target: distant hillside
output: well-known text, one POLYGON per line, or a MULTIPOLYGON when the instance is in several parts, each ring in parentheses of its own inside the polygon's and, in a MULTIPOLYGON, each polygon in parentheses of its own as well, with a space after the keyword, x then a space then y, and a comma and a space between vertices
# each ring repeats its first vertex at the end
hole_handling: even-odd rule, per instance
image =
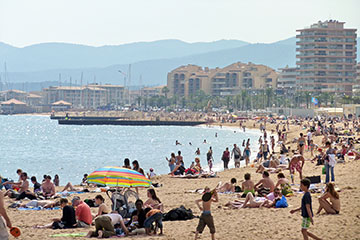
MULTIPOLYGON (((95 67, 76 67, 75 63, 71 68, 60 68, 38 71, 11 71, 8 63, 8 68, 7 81, 12 83, 17 82, 58 82, 60 72, 62 84, 70 84, 70 76, 73 84, 80 84, 80 77, 83 72, 83 84, 95 82, 103 83, 124 84, 124 76, 117 71, 120 70, 124 72, 128 71, 129 63, 131 63, 132 75, 131 86, 140 85, 140 75, 142 78, 142 85, 155 85, 166 84, 167 77, 167 73, 180 65, 195 64, 202 66, 215 67, 223 67, 238 61, 246 63, 250 62, 267 65, 275 69, 288 65, 295 66, 296 58, 296 40, 294 37, 270 44, 248 44, 238 47, 235 45, 241 45, 246 43, 235 40, 225 40, 209 43, 196 43, 190 44, 175 40, 158 41, 151 43, 138 43, 146 49, 143 58, 149 57, 154 50, 146 48, 141 44, 145 44, 148 48, 154 44, 155 48, 162 48, 161 52, 156 55, 159 58, 145 60, 122 62, 107 65, 106 67, 99 66, 95 67), (188 52, 201 52, 193 54, 186 54, 174 48, 174 44, 180 46, 188 52), (161 42, 165 44, 168 48, 159 47, 161 42), (161 57, 159 56, 170 55, 170 57, 161 57), (165 49, 169 49, 167 55, 165 49), (171 57, 175 55, 180 55, 182 56, 171 57), (214 49, 209 52, 208 49, 214 49)), ((94 47, 80 46, 85 55, 88 48, 92 51, 94 47)), ((138 59, 142 57, 140 49, 135 51, 138 59)), ((0 48, 12 49, 12 47, 6 44, 4 48, 0 44, 0 48)), ((128 53, 128 59, 136 57, 128 53)), ((79 53, 79 49, 73 45, 71 46, 79 53)), ((133 47, 130 43, 128 46, 136 48, 136 42, 133 47)), ((103 53, 103 58, 106 59, 107 54, 103 53)), ((110 50, 109 56, 114 56, 110 50)), ((358 46, 358 60, 360 55, 358 46)), ((109 47, 100 47, 105 49, 109 47)), ((68 64, 67 62, 62 64, 68 64)))
MULTIPOLYGON (((6 60, 8 71, 17 72, 39 71, 55 69, 72 68, 70 69, 100 67, 104 67, 116 64, 126 64, 140 61, 156 59, 181 57, 189 55, 197 54, 226 49, 240 47, 248 44, 247 42, 236 40, 222 40, 211 42, 188 43, 178 40, 162 40, 151 42, 142 42, 112 46, 93 47, 89 46, 75 44, 61 43, 43 43, 21 48, 17 48, 0 42, 0 59, 1 67, 6 60)), ((3 69, 0 67, 0 73, 3 69)))
MULTIPOLYGON (((250 62, 267 65, 276 69, 287 65, 295 65, 295 47, 288 45, 284 45, 276 44, 257 44, 247 45, 242 47, 223 50, 177 58, 161 59, 142 61, 133 63, 131 67, 132 71, 132 85, 139 85, 140 74, 142 77, 142 84, 147 85, 166 84, 167 73, 173 69, 181 65, 192 64, 196 64, 201 66, 216 67, 222 67, 238 61, 246 62, 250 62)), ((98 81, 104 83, 123 84, 123 76, 118 71, 128 72, 128 64, 118 64, 103 68, 60 69, 53 70, 32 72, 13 72, 8 74, 11 81, 28 81, 33 78, 35 82, 48 81, 58 81, 60 72, 62 77, 62 82, 69 81, 72 76, 72 83, 80 83, 80 76, 83 71, 83 83, 98 81)))

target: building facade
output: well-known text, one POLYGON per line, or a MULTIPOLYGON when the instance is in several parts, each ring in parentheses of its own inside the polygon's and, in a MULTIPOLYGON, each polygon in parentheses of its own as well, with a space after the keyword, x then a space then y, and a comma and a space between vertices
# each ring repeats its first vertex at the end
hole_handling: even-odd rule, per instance
POLYGON ((296 67, 290 67, 286 66, 285 68, 280 68, 279 71, 279 76, 277 84, 278 91, 279 90, 284 94, 288 94, 286 93, 293 94, 296 90, 296 79, 298 72, 296 67))
POLYGON ((206 67, 204 68, 194 65, 181 66, 181 67, 175 69, 168 74, 167 82, 170 96, 188 97, 197 93, 197 92, 202 91, 206 94, 214 96, 229 96, 238 94, 242 90, 246 90, 250 91, 271 88, 276 89, 278 76, 275 70, 264 65, 258 65, 251 63, 246 64, 244 63, 238 62, 222 68, 210 69, 206 67))
POLYGON ((61 87, 51 87, 43 89, 45 93, 45 98, 44 100, 45 104, 50 105, 56 102, 61 101, 65 101, 71 103, 74 108, 97 109, 99 107, 108 105, 107 99, 106 90, 97 86, 89 86, 75 87, 63 86, 61 87))
POLYGON ((350 29, 344 28, 344 22, 330 20, 323 22, 319 21, 318 23, 311 25, 311 27, 298 30, 297 40, 297 65, 298 69, 297 84, 298 86, 297 91, 328 92, 351 95, 356 76, 355 70, 356 62, 356 29, 350 29))

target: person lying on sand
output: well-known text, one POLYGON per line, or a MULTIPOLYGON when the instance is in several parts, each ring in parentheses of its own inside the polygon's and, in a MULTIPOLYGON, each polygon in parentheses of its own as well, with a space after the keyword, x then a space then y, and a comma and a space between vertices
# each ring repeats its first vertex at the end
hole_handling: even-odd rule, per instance
POLYGON ((275 207, 276 201, 282 197, 281 193, 279 189, 277 187, 274 192, 266 195, 270 197, 266 198, 255 198, 253 194, 251 192, 247 193, 246 197, 244 201, 240 200, 236 200, 231 202, 228 202, 228 203, 224 205, 233 209, 248 208, 255 208, 266 207, 268 208, 275 207))
POLYGON ((63 189, 62 192, 68 191, 73 192, 82 192, 86 190, 84 189, 88 190, 87 189, 82 187, 78 188, 80 187, 75 187, 70 183, 72 182, 68 182, 63 189))
POLYGON ((216 188, 217 192, 223 193, 226 192, 235 192, 235 185, 237 181, 235 178, 232 178, 230 181, 230 182, 223 183, 219 182, 216 188))
POLYGON ((60 206, 60 200, 56 201, 48 200, 31 200, 30 202, 26 203, 18 204, 17 207, 28 208, 40 207, 45 208, 52 208, 60 206))

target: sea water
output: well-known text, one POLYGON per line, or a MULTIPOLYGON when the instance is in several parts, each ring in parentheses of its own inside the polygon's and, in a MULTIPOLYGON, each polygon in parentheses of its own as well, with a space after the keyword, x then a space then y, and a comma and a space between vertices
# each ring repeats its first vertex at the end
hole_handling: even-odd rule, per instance
MULTIPOLYGON (((248 130, 244 132, 237 127, 231 128, 210 127, 201 126, 197 127, 163 126, 122 126, 100 125, 87 126, 71 125, 58 125, 57 120, 52 120, 47 116, 0 116, 0 175, 17 180, 16 169, 20 168, 28 173, 28 176, 36 176, 40 182, 44 174, 53 176, 58 173, 60 180, 60 185, 64 185, 70 181, 74 184, 80 184, 83 174, 90 173, 98 168, 105 166, 122 166, 124 158, 128 158, 132 161, 137 159, 145 172, 149 172, 149 168, 153 168, 156 174, 165 174, 169 172, 168 163, 164 157, 170 158, 171 153, 181 151, 184 158, 185 167, 189 166, 196 156, 195 151, 200 148, 201 165, 206 168, 206 154, 210 146, 213 148, 214 166, 215 171, 223 170, 221 156, 227 146, 231 152, 234 142, 243 150, 242 142, 250 137, 252 154, 250 159, 254 159, 258 150, 258 139, 261 133, 256 130, 248 130), (177 139, 182 145, 174 145, 177 139), (203 143, 205 139, 207 143, 203 143)), ((229 167, 234 167, 233 161, 229 162, 229 167)))

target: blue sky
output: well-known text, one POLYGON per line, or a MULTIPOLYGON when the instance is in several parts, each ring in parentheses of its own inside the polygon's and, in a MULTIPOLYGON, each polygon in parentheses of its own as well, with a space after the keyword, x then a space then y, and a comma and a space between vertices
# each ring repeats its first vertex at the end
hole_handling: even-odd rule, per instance
POLYGON ((180 39, 188 42, 211 41, 222 39, 238 39, 253 43, 260 42, 268 43, 284 39, 296 35, 295 30, 302 28, 320 20, 335 19, 347 22, 346 27, 356 28, 360 29, 360 19, 359 14, 360 0, 301 0, 297 1, 289 0, 0 0, 0 41, 19 47, 45 42, 63 42, 83 44, 96 46, 107 45, 114 45, 133 42, 158 40, 163 39, 180 39))

